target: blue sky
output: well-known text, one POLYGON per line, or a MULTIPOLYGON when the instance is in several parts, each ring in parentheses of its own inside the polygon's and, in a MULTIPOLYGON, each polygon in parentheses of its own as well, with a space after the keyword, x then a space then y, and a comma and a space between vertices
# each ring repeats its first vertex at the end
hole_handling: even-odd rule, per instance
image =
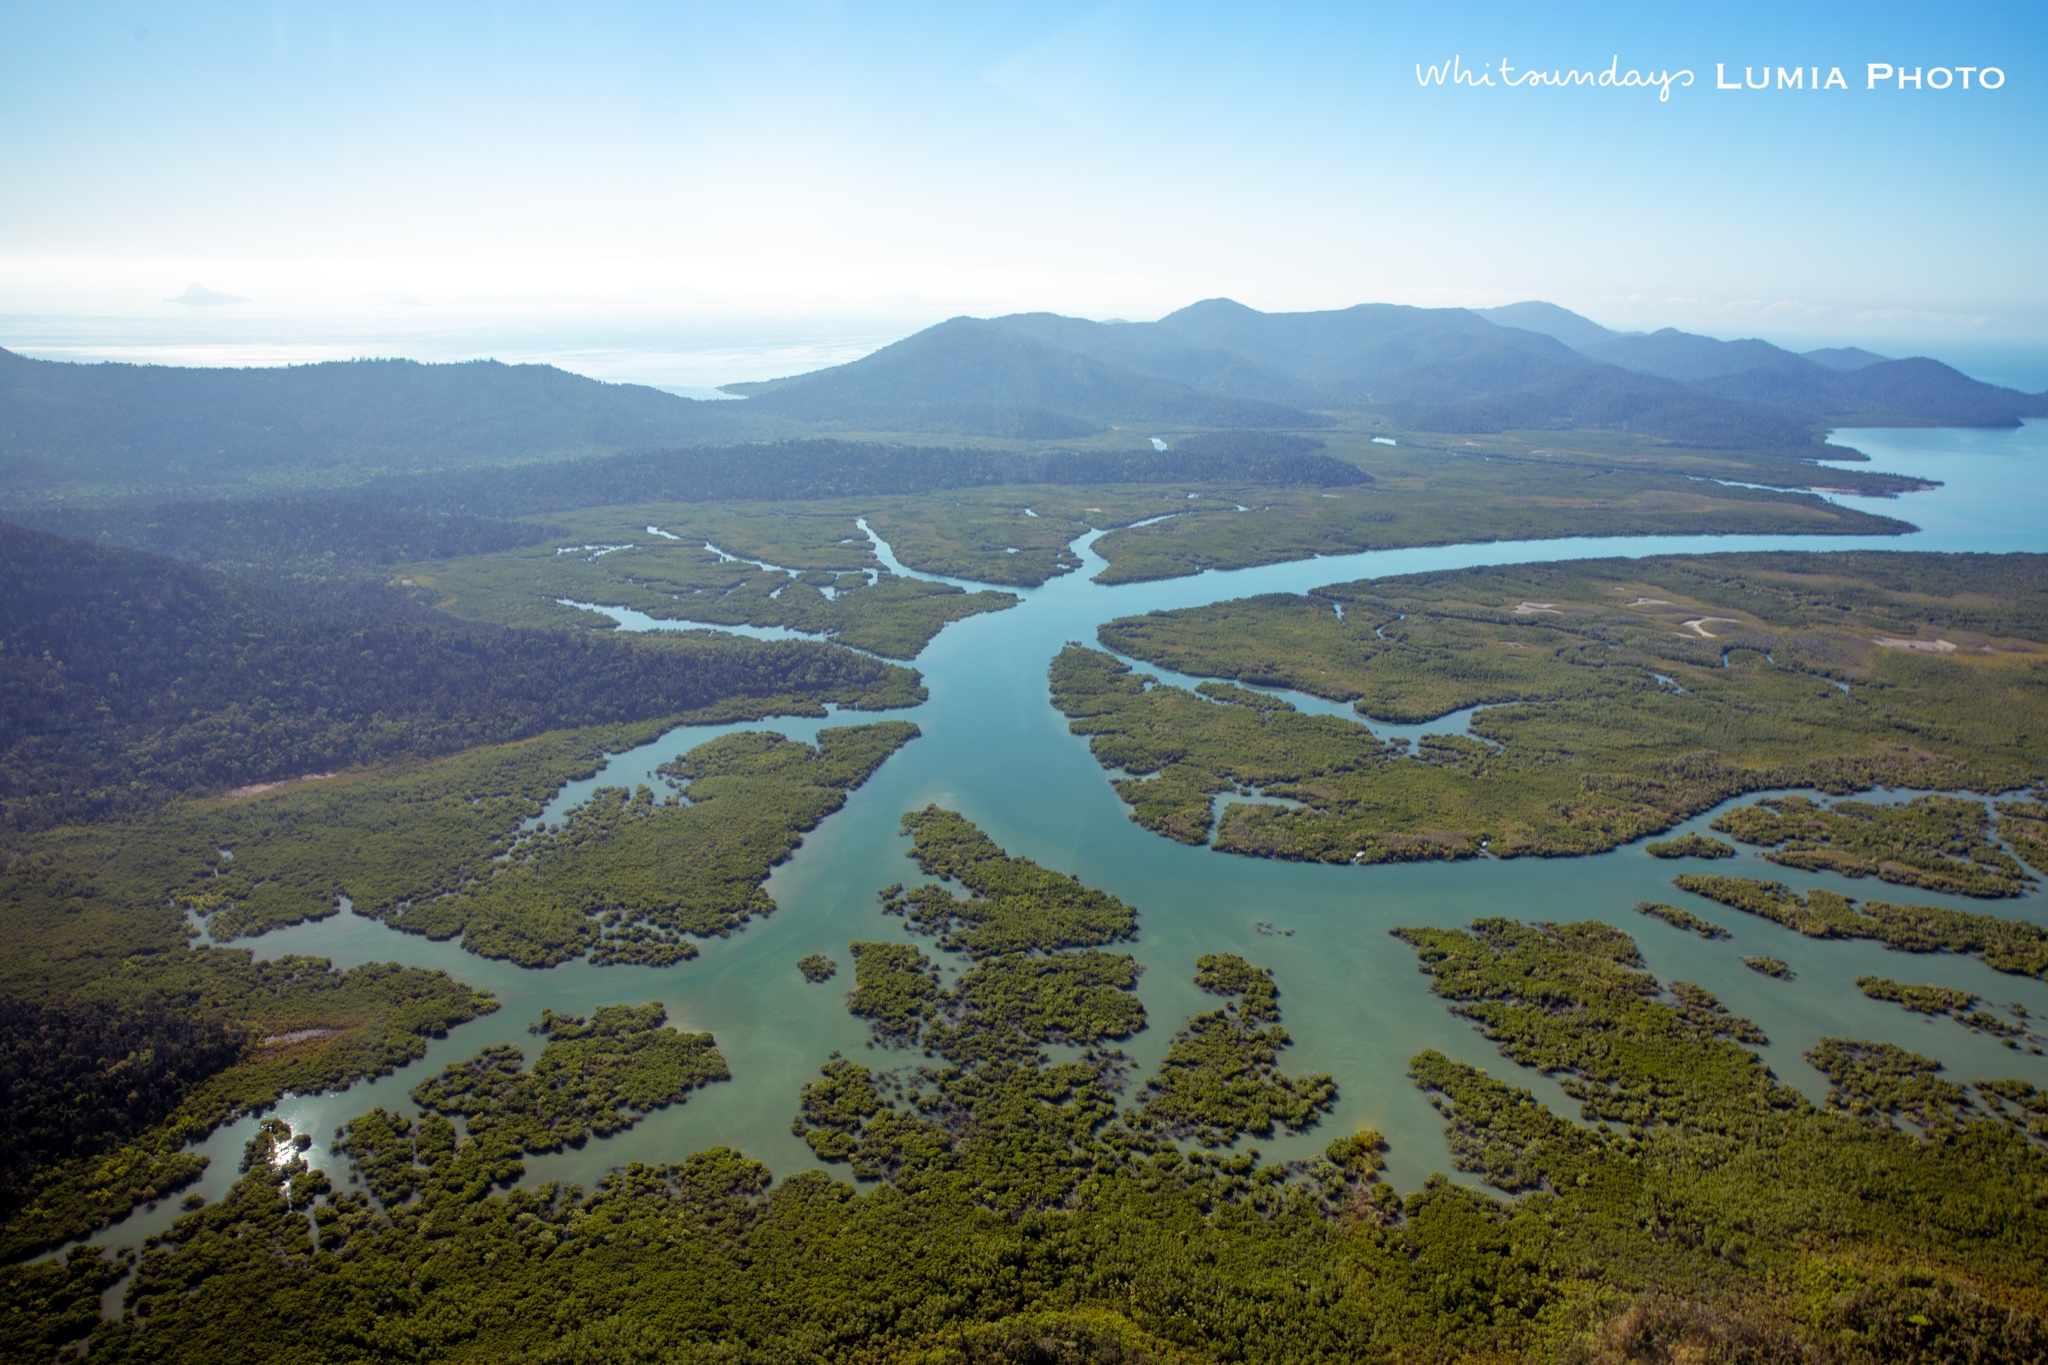
POLYGON ((95 4, 0 1, 0 313, 142 314, 195 279, 285 317, 397 308, 752 317, 847 309, 914 315, 1037 309, 1144 318, 1213 294, 1271 308, 1336 307, 1363 300, 1481 305, 1542 296, 1613 324, 1818 339, 1924 337, 2048 344, 2046 5, 2030 4, 1048 4, 95 4), (1690 89, 1420 87, 1414 68, 1458 55, 1467 67, 1693 70, 1690 89), (1715 65, 1842 67, 1849 91, 1715 91, 1715 65), (2001 90, 1866 90, 1865 64, 2001 68, 2001 90))

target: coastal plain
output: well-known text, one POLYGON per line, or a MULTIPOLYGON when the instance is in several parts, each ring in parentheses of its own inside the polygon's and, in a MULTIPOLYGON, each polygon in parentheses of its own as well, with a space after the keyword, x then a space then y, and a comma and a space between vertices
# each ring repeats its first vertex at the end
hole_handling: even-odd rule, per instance
MULTIPOLYGON (((2048 657, 2041 552, 1988 556, 1912 517, 1998 480, 1962 460, 1843 477, 1825 448, 1726 447, 1516 428, 1451 437, 1387 416, 1236 451, 1211 479, 1098 432, 1072 441, 1136 478, 1034 482, 998 444, 972 487, 847 490, 937 456, 761 447, 824 485, 816 496, 675 498, 624 456, 572 494, 542 467, 379 522, 332 489, 285 509, 216 503, 213 550, 178 561, 129 544, 176 529, 133 508, 95 508, 90 543, 9 529, 10 564, 40 595, 7 620, 15 714, 0 904, 17 945, 4 978, 16 1045, 7 1064, 45 1120, 12 1139, 0 1189, 9 1356, 184 1360, 301 1349, 329 1359, 1624 1359, 1628 1332, 1713 1358, 2033 1360, 2044 1349, 2048 1084, 2042 720, 2048 657), (209 640, 237 640, 240 694, 192 663, 209 640), (434 712, 422 677, 492 700, 481 714, 434 712), (308 556, 304 526, 360 530, 308 556)), ((696 469, 753 478, 742 456, 695 453, 696 469)))

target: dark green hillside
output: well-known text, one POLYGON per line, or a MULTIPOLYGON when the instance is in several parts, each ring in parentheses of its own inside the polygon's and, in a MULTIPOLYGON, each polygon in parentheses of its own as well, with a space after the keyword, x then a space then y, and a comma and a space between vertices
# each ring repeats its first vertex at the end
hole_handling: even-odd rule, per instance
POLYGON ((1354 463, 1322 453, 1316 440, 1272 432, 1222 431, 1175 441, 1173 449, 1003 450, 853 441, 809 440, 658 451, 378 478, 367 488, 326 490, 288 497, 229 496, 148 504, 38 506, 9 510, 6 519, 69 538, 114 544, 227 568, 285 568, 315 576, 510 550, 561 538, 558 526, 517 519, 597 506, 656 503, 786 502, 848 497, 896 497, 1013 485, 1212 484, 1329 488, 1372 482, 1354 463))
POLYGON ((62 1006, 0 996, 0 1110, 9 1120, 0 1127, 0 1209, 16 1207, 34 1170, 62 1157, 95 1152, 162 1120, 188 1088, 238 1061, 249 1038, 220 1019, 202 1019, 165 1010, 160 1003, 132 1010, 90 1000, 62 1006))
POLYGON ((1472 310, 1498 325, 1536 332, 1552 337, 1577 350, 1624 335, 1596 323, 1572 311, 1548 302, 1531 300, 1505 306, 1472 310))
POLYGON ((1852 426, 1937 425, 1988 427, 2015 427, 2022 417, 2048 415, 2048 395, 2031 395, 1973 380, 1941 362, 1923 357, 1878 362, 1839 372, 1798 357, 1788 357, 1779 363, 1703 381, 1696 386, 1703 392, 1732 400, 1780 407, 1812 421, 1852 426))
POLYGON ((385 759, 442 753, 568 726, 646 719, 693 711, 730 699, 808 698, 857 705, 907 703, 919 694, 913 673, 831 646, 736 639, 642 640, 460 625, 412 615, 385 598, 338 607, 294 599, 147 554, 81 544, 0 524, 0 824, 16 829, 131 810, 171 793, 216 790, 385 759))
POLYGON ((760 383, 727 385, 727 392, 749 395, 751 406, 767 413, 816 422, 855 423, 874 429, 920 429, 1045 439, 1080 436, 1117 421, 1146 421, 1220 427, 1304 427, 1321 425, 1323 420, 1304 411, 1258 400, 1200 393, 1179 382, 1107 364, 984 321, 962 317, 942 323, 852 363, 809 374, 760 383))
POLYGON ((1258 364, 1313 386, 1328 403, 1354 407, 1397 401, 1444 401, 1512 391, 1565 370, 1587 368, 1590 362, 1560 342, 1538 334, 1498 327, 1464 309, 1435 310, 1374 303, 1326 312, 1265 314, 1226 299, 1211 299, 1167 315, 1156 325, 1194 345, 1231 350, 1258 364))
MULTIPOLYGON (((1668 328, 1649 333, 1617 333, 1554 305, 1532 302, 1478 311, 1497 324, 1553 336, 1591 359, 1638 374, 1679 381, 1710 397, 1786 410, 1809 424, 2010 426, 2020 417, 2048 415, 2048 395, 2027 394, 1974 380, 1946 365, 1924 357, 1896 361, 1857 347, 1819 349, 1799 355, 1758 339, 1723 340, 1668 328)), ((1585 426, 1611 425, 1586 412, 1585 426)))
POLYGON ((1757 448, 1808 446, 1820 432, 1806 417, 1704 394, 1675 382, 1598 363, 1550 336, 1492 323, 1474 312, 1373 305, 1320 313, 1268 314, 1220 298, 1193 305, 1156 322, 1106 324, 1042 314, 949 321, 848 365, 787 379, 727 386, 765 412, 805 421, 882 429, 926 429, 1062 440, 1116 421, 1223 427, 1312 427, 1326 422, 1302 409, 1384 412, 1411 429, 1452 431, 1603 428, 1694 446, 1757 448))
POLYGON ((1747 448, 1806 445, 1815 434, 1807 422, 1697 393, 1671 381, 1600 364, 1544 331, 1502 324, 1470 310, 1417 308, 1374 304, 1327 312, 1267 314, 1221 298, 1192 305, 1151 324, 1099 324, 1034 315, 999 319, 994 323, 1137 371, 1173 376, 1213 391, 1277 396, 1290 391, 1322 408, 1382 411, 1414 429, 1478 432, 1530 429, 1604 428, 1693 445, 1747 448))
POLYGON ((792 501, 845 497, 900 496, 1009 485, 1072 485, 1208 483, 1327 488, 1372 481, 1355 464, 1320 452, 1321 441, 1272 432, 1221 431, 1175 442, 1173 448, 1008 450, 823 439, 664 451, 441 477, 383 481, 375 492, 396 502, 507 516, 630 503, 792 501))
POLYGON ((1842 347, 1838 348, 1823 348, 1803 353, 1803 358, 1829 369, 1844 372, 1858 369, 1884 361, 1890 358, 1858 347, 1842 347))
POLYGON ((375 470, 428 470, 754 435, 755 421, 744 405, 697 402, 641 386, 606 384, 542 365, 506 365, 491 361, 436 366, 401 360, 370 360, 275 368, 219 369, 48 362, 0 351, 0 497, 23 501, 57 489, 146 491, 359 482, 375 470))
POLYGON ((1388 403, 1388 410, 1404 424, 1426 431, 1496 433, 1517 430, 1605 430, 1658 439, 1683 446, 1745 450, 1785 448, 1816 444, 1823 429, 1805 419, 1764 404, 1721 399, 1677 382, 1601 365, 1563 370, 1509 391, 1468 397, 1437 387, 1388 403))
POLYGON ((1585 354, 1603 362, 1631 371, 1690 383, 1766 366, 1800 361, 1795 354, 1756 338, 1727 341, 1666 327, 1653 333, 1612 336, 1577 347, 1585 354))
POLYGON ((1006 315, 992 320, 994 325, 1044 343, 1110 364, 1181 382, 1199 390, 1296 405, 1312 404, 1316 397, 1313 387, 1300 379, 1266 368, 1229 349, 1197 346, 1157 324, 1105 323, 1047 313, 1006 315))

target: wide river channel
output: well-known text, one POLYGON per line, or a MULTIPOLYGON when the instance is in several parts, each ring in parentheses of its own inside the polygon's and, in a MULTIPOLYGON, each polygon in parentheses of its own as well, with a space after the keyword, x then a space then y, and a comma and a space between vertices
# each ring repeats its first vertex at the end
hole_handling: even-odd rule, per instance
MULTIPOLYGON (((1275 969, 1291 1047, 1284 1069, 1331 1072, 1340 1088, 1335 1111, 1306 1133, 1253 1142, 1268 1159, 1306 1156, 1363 1124, 1388 1138, 1389 1178, 1403 1192, 1450 1165, 1440 1118, 1404 1073, 1413 1054, 1434 1047, 1529 1088, 1563 1114, 1578 1113, 1551 1079, 1512 1064, 1432 995, 1410 949, 1387 933, 1395 925, 1462 925, 1479 916, 1606 920, 1634 935, 1658 978, 1695 980, 1768 1033, 1767 1061, 1784 1080, 1818 1099, 1824 1083, 1801 1056, 1824 1035, 1889 1040, 1942 1060, 1956 1080, 2013 1076, 2048 1086, 2048 1060, 1862 996, 1852 982, 1861 973, 1956 986, 2048 1016, 2048 983, 1993 972, 1973 957, 1897 955, 1871 943, 1817 942, 1733 911, 1696 904, 1735 936, 1710 943, 1633 912, 1644 898, 1691 903, 1669 881, 1684 865, 1651 860, 1637 844, 1595 857, 1353 867, 1282 863, 1181 846, 1132 824, 1098 764, 1047 700, 1046 665, 1066 641, 1094 642, 1097 626, 1113 617, 1390 574, 1575 557, 1775 549, 2048 550, 2048 422, 2010 431, 1859 431, 1840 434, 1883 469, 1945 480, 1941 489, 1857 505, 1914 521, 1920 533, 1887 538, 1645 537, 1462 545, 1366 553, 1115 587, 1090 581, 1104 562, 1078 541, 1084 569, 1023 593, 1019 607, 948 626, 917 659, 931 699, 901 713, 923 729, 771 876, 776 911, 673 968, 566 966, 529 971, 346 913, 236 943, 266 957, 298 952, 331 958, 339 968, 388 959, 441 970, 496 994, 503 1008, 432 1043, 424 1060, 343 1092, 287 1097, 273 1112, 316 1140, 309 1157, 346 1183, 347 1163, 327 1148, 338 1126, 375 1105, 413 1113, 407 1091, 443 1067, 499 1042, 537 1049, 527 1030, 545 1007, 581 1015, 604 1003, 662 1001, 676 1027, 712 1032, 734 1075, 616 1136, 527 1161, 527 1183, 560 1178, 589 1187, 625 1161, 666 1162, 721 1143, 766 1162, 779 1177, 820 1164, 790 1128, 802 1086, 835 1049, 878 1066, 909 1065, 921 1055, 867 1049, 868 1027, 845 1010, 853 940, 906 937, 902 921, 880 913, 877 889, 915 876, 899 816, 933 802, 962 811, 1004 848, 1118 895, 1139 910, 1140 993, 1151 1025, 1123 1045, 1143 1079, 1184 1019, 1216 1004, 1191 983, 1196 957, 1228 950, 1275 969), (795 962, 820 951, 842 964, 832 983, 807 985, 795 962), (1745 970, 1741 957, 1779 956, 1798 972, 1789 985, 1745 970)), ((769 729, 807 740, 822 726, 879 718, 843 712, 838 718, 680 729, 613 759, 597 778, 569 785, 548 807, 553 820, 602 785, 660 784, 653 769, 708 738, 737 729, 769 729)), ((199 1147, 213 1159, 197 1189, 215 1199, 232 1184, 253 1117, 222 1128, 199 1147)), ((1882 896, 2043 920, 2042 894, 1992 904, 1884 888, 1882 896)), ((176 1217, 173 1198, 90 1239, 132 1246, 176 1217)), ((1747 851, 1715 870, 1772 877, 1802 888, 1831 880, 1765 864, 1747 851)))

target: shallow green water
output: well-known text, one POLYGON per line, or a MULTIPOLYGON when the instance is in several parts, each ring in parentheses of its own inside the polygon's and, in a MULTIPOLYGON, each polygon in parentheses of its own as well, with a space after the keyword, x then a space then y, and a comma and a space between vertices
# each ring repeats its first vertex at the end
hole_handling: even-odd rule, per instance
MULTIPOLYGON (((344 1093, 288 1098, 274 1112, 319 1140, 312 1155, 343 1179, 347 1164, 325 1150, 337 1126, 374 1105, 410 1110, 406 1091, 443 1066, 500 1041, 534 1047, 526 1031, 544 1007, 581 1014, 602 1003, 662 1000, 677 1027, 712 1031, 735 1076, 613 1138, 527 1161, 529 1181, 563 1178, 588 1187, 625 1160, 667 1161, 718 1143, 738 1147, 783 1175, 818 1164, 789 1127, 800 1088, 835 1049, 884 1066, 923 1058, 866 1048, 867 1028, 844 1011, 852 940, 903 936, 902 922, 879 913, 877 889, 913 877, 899 815, 932 801, 964 812, 1005 848, 1113 892, 1139 908, 1140 992, 1152 1025, 1124 1047, 1145 1076, 1185 1017, 1215 1004, 1191 983, 1196 956, 1230 950, 1276 969, 1284 1023, 1296 1040, 1283 1065, 1332 1073, 1340 1086, 1336 1111, 1311 1132, 1257 1144, 1268 1157, 1305 1156, 1361 1124, 1388 1137, 1390 1180, 1403 1190, 1450 1164, 1438 1117, 1404 1074, 1409 1057, 1430 1046, 1522 1083, 1567 1115, 1577 1111, 1550 1079, 1515 1067, 1431 996, 1409 949, 1386 932, 1399 924, 1461 925, 1480 915, 1611 921, 1634 935, 1658 978, 1695 980, 1771 1035, 1765 1055, 1781 1077, 1817 1098, 1823 1085, 1800 1055, 1825 1034, 1889 1040, 1943 1060, 1958 1079, 2011 1075, 2048 1085, 2048 1061, 1860 995, 1852 981, 1862 973, 1957 986, 2048 1016, 2048 984, 1994 973, 1972 958, 1896 955, 1870 943, 1817 942, 1676 892, 1669 878, 1692 864, 1654 861, 1636 845, 1593 858, 1351 868, 1277 863, 1180 846, 1132 825, 1099 767, 1047 701, 1045 668, 1059 648, 1115 616, 1416 570, 1604 555, 1789 548, 2048 549, 2048 423, 2012 432, 1855 432, 1842 435, 1883 468, 1947 479, 1944 488, 1871 507, 1920 522, 1922 535, 1861 541, 1750 537, 1647 537, 1439 547, 1357 555, 1109 588, 1088 580, 1103 564, 1079 541, 1086 568, 1024 594, 1019 608, 950 625, 918 659, 932 698, 906 712, 925 732, 891 760, 769 880, 778 911, 674 968, 596 967, 580 962, 538 972, 486 960, 346 914, 246 941, 258 954, 313 953, 346 965, 391 959, 444 970, 496 993, 504 1008, 435 1042, 424 1061, 344 1093), (1640 899, 1679 900, 1733 931, 1733 939, 1709 943, 1632 912, 1640 899), (794 962, 813 950, 838 958, 842 975, 824 986, 805 983, 794 962), (1799 975, 1788 984, 1747 971, 1741 956, 1783 957, 1799 975)), ((657 765, 720 732, 765 727, 807 740, 823 725, 870 717, 682 729, 615 759, 599 777, 567 787, 548 810, 554 819, 600 785, 650 781, 657 765)), ((215 1158, 199 1188, 213 1198, 229 1185, 254 1119, 220 1130, 201 1148, 215 1158)), ((1714 870, 1772 877, 1803 888, 1833 880, 1768 866, 1747 851, 1714 870)), ((93 1239, 132 1245, 176 1215, 168 1203, 93 1239)), ((1990 906, 1996 913, 2043 918, 2039 894, 1990 906)), ((1897 898, 1983 910, 1985 903, 1903 893, 1897 898)))

